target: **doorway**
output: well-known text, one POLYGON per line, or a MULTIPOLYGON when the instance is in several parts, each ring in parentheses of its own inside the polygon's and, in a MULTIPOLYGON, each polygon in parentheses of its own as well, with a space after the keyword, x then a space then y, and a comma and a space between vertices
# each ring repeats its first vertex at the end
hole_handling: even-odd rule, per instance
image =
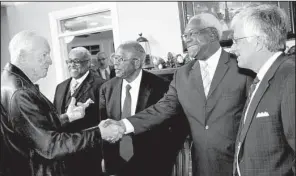
POLYGON ((70 77, 68 71, 65 61, 68 57, 68 54, 71 49, 80 46, 87 48, 91 53, 93 58, 97 52, 104 51, 109 57, 114 51, 114 46, 117 46, 119 44, 118 25, 117 10, 115 2, 96 2, 85 6, 66 9, 59 11, 53 12, 49 14, 51 31, 52 41, 52 49, 53 61, 55 65, 56 71, 56 77, 57 83, 59 83, 70 77))

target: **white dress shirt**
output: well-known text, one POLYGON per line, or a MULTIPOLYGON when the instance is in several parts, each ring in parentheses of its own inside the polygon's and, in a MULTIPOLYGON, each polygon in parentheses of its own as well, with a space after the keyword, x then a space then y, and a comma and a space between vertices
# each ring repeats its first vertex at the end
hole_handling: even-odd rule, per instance
MULTIPOLYGON (((208 69, 209 67, 209 72, 211 80, 212 80, 213 77, 216 70, 216 68, 218 64, 218 63, 222 50, 221 46, 210 58, 205 61, 201 61, 203 62, 207 62, 208 66, 209 65, 208 69)), ((134 132, 134 128, 132 124, 126 119, 124 119, 122 120, 126 128, 126 130, 125 134, 131 133, 134 132)))
MULTIPOLYGON (((130 83, 129 83, 125 80, 124 79, 122 84, 121 101, 121 109, 123 109, 124 102, 126 95, 126 86, 128 83, 131 87, 130 91, 132 103, 131 101, 131 115, 134 115, 136 111, 137 104, 139 92, 141 80, 142 78, 142 69, 139 74, 136 78, 135 80, 130 83)), ((130 122, 126 119, 122 119, 122 120, 125 125, 127 130, 126 130, 125 134, 126 134, 130 133, 134 131, 134 128, 130 122)))
POLYGON ((76 87, 78 88, 84 80, 85 80, 89 73, 89 71, 87 71, 83 76, 77 79, 73 78, 71 80, 70 87, 74 86, 77 81, 78 83, 78 85, 76 87))
POLYGON ((210 77, 210 80, 212 80, 214 76, 214 74, 216 70, 219 60, 220 57, 222 52, 222 48, 220 47, 213 55, 206 60, 204 61, 205 60, 199 60, 197 61, 201 64, 199 65, 203 65, 205 61, 208 64, 208 69, 210 77))
MULTIPOLYGON (((257 74, 259 81, 256 85, 255 89, 252 94, 244 116, 244 125, 245 123, 246 117, 249 109, 249 105, 250 105, 255 94, 259 86, 265 75, 269 69, 275 61, 282 53, 283 52, 277 52, 272 56, 271 56, 259 70, 257 74)), ((236 155, 236 165, 238 173, 239 176, 241 176, 239 165, 239 163, 238 158, 241 146, 241 142, 239 142, 238 147, 238 151, 236 155)))
POLYGON ((105 71, 106 69, 108 73, 110 76, 110 70, 109 66, 104 69, 99 68, 101 75, 103 79, 106 79, 105 71))

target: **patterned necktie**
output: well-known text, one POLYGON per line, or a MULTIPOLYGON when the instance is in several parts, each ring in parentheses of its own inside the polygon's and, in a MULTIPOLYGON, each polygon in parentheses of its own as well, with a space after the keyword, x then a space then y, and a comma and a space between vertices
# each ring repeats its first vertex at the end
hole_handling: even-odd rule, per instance
MULTIPOLYGON (((127 135, 125 135, 120 142, 120 155, 124 160, 128 161, 133 155, 133 145, 131 136, 127 135)), ((130 91, 131 87, 128 83, 126 86, 126 96, 125 98, 122 113, 121 119, 122 117, 122 119, 127 117, 131 116, 131 96, 130 91)))
POLYGON ((105 79, 107 80, 111 79, 110 78, 109 74, 106 68, 105 71, 105 79))
POLYGON ((73 95, 78 87, 78 83, 79 84, 76 80, 72 80, 75 82, 71 85, 70 92, 71 90, 71 97, 73 95))
POLYGON ((211 82, 209 71, 209 68, 207 62, 204 61, 200 61, 200 65, 202 77, 203 83, 205 94, 206 98, 207 96, 210 88, 211 82))
POLYGON ((247 99, 242 113, 243 116, 241 117, 244 117, 244 125, 245 123, 246 117, 246 113, 247 107, 248 107, 253 93, 255 89, 257 84, 260 80, 259 81, 258 77, 256 77, 250 87, 247 99))

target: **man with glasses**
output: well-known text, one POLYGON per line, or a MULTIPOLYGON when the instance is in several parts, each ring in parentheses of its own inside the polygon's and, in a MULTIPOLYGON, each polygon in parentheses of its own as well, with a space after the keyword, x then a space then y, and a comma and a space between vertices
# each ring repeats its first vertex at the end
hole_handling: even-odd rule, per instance
MULTIPOLYGON (((84 102, 89 99, 95 102, 89 106, 85 113, 84 118, 74 121, 63 128, 63 131, 68 132, 76 132, 95 126, 99 123, 99 91, 100 87, 104 81, 101 78, 90 71, 90 64, 91 54, 86 48, 82 47, 78 47, 73 49, 69 53, 68 58, 66 62, 71 78, 64 81, 57 86, 55 93, 54 101, 54 105, 59 113, 62 114, 67 110, 71 97, 75 97, 77 101, 84 102)), ((100 171, 99 167, 101 162, 100 151, 101 150, 96 149, 77 154, 69 159, 67 166, 69 166, 71 172, 75 175, 90 175, 96 173, 100 171)))
POLYGON ((288 18, 284 11, 277 6, 269 5, 257 5, 259 6, 248 7, 243 10, 234 17, 231 25, 234 30, 234 43, 232 47, 233 51, 238 57, 238 67, 250 69, 258 74, 250 88, 249 95, 243 111, 241 122, 236 141, 235 149, 234 176, 261 176, 265 175, 286 176, 290 176, 295 175, 296 171, 295 166, 295 56, 289 56, 285 55, 284 51, 286 47, 286 40, 288 29, 288 18))
POLYGON ((104 80, 108 80, 114 77, 115 77, 115 71, 113 66, 109 64, 111 63, 109 58, 107 57, 105 52, 98 52, 96 55, 97 62, 98 66, 98 69, 96 70, 102 79, 103 78, 104 80))
MULTIPOLYGON (((116 120, 122 119, 141 111, 142 110, 157 102, 164 94, 168 90, 169 83, 149 72, 142 70, 143 62, 146 56, 145 50, 137 41, 132 41, 121 44, 116 51, 114 58, 114 64, 116 72, 116 77, 103 84, 101 88, 100 102, 100 106, 101 119, 105 119, 110 118, 116 120)), ((125 136, 120 142, 114 143, 105 142, 103 145, 103 152, 107 174, 123 176, 170 176, 175 159, 178 145, 177 142, 181 135, 177 136, 173 135, 173 130, 177 129, 171 126, 173 118, 165 123, 138 136, 125 136), (175 143, 171 142, 175 139, 175 143)), ((185 128, 180 121, 178 128, 183 129, 185 128)), ((179 146, 184 143, 179 142, 179 146)), ((185 139, 184 133, 182 138, 185 139)))
POLYGON ((171 83, 168 91, 162 99, 155 104, 131 117, 129 117, 118 122, 110 120, 102 123, 107 125, 112 123, 121 126, 126 133, 140 134, 170 118, 184 111, 189 122, 193 142, 192 155, 193 176, 227 176, 232 175, 232 171, 234 158, 234 146, 241 116, 247 95, 247 91, 251 78, 241 73, 237 65, 236 57, 232 54, 228 53, 222 49, 219 43, 222 34, 221 25, 218 19, 212 15, 207 13, 201 13, 191 18, 186 27, 183 39, 187 46, 188 54, 195 59, 177 70, 171 83))

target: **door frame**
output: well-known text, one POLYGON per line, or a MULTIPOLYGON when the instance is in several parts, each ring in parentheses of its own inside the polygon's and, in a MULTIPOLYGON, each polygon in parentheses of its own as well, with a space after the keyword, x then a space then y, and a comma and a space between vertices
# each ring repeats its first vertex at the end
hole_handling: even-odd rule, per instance
POLYGON ((58 84, 68 78, 68 73, 66 65, 65 60, 68 54, 67 47, 65 43, 60 41, 65 37, 70 36, 74 36, 86 34, 97 32, 101 32, 109 30, 112 30, 113 32, 114 47, 116 48, 120 43, 118 20, 117 6, 117 2, 95 2, 83 6, 75 7, 56 11, 49 13, 49 18, 51 35, 52 43, 52 55, 56 73, 56 80, 58 84), (61 27, 60 25, 60 21, 63 20, 80 16, 88 15, 101 12, 108 11, 106 10, 111 10, 112 25, 100 27, 65 33, 61 34, 60 31, 61 27))

